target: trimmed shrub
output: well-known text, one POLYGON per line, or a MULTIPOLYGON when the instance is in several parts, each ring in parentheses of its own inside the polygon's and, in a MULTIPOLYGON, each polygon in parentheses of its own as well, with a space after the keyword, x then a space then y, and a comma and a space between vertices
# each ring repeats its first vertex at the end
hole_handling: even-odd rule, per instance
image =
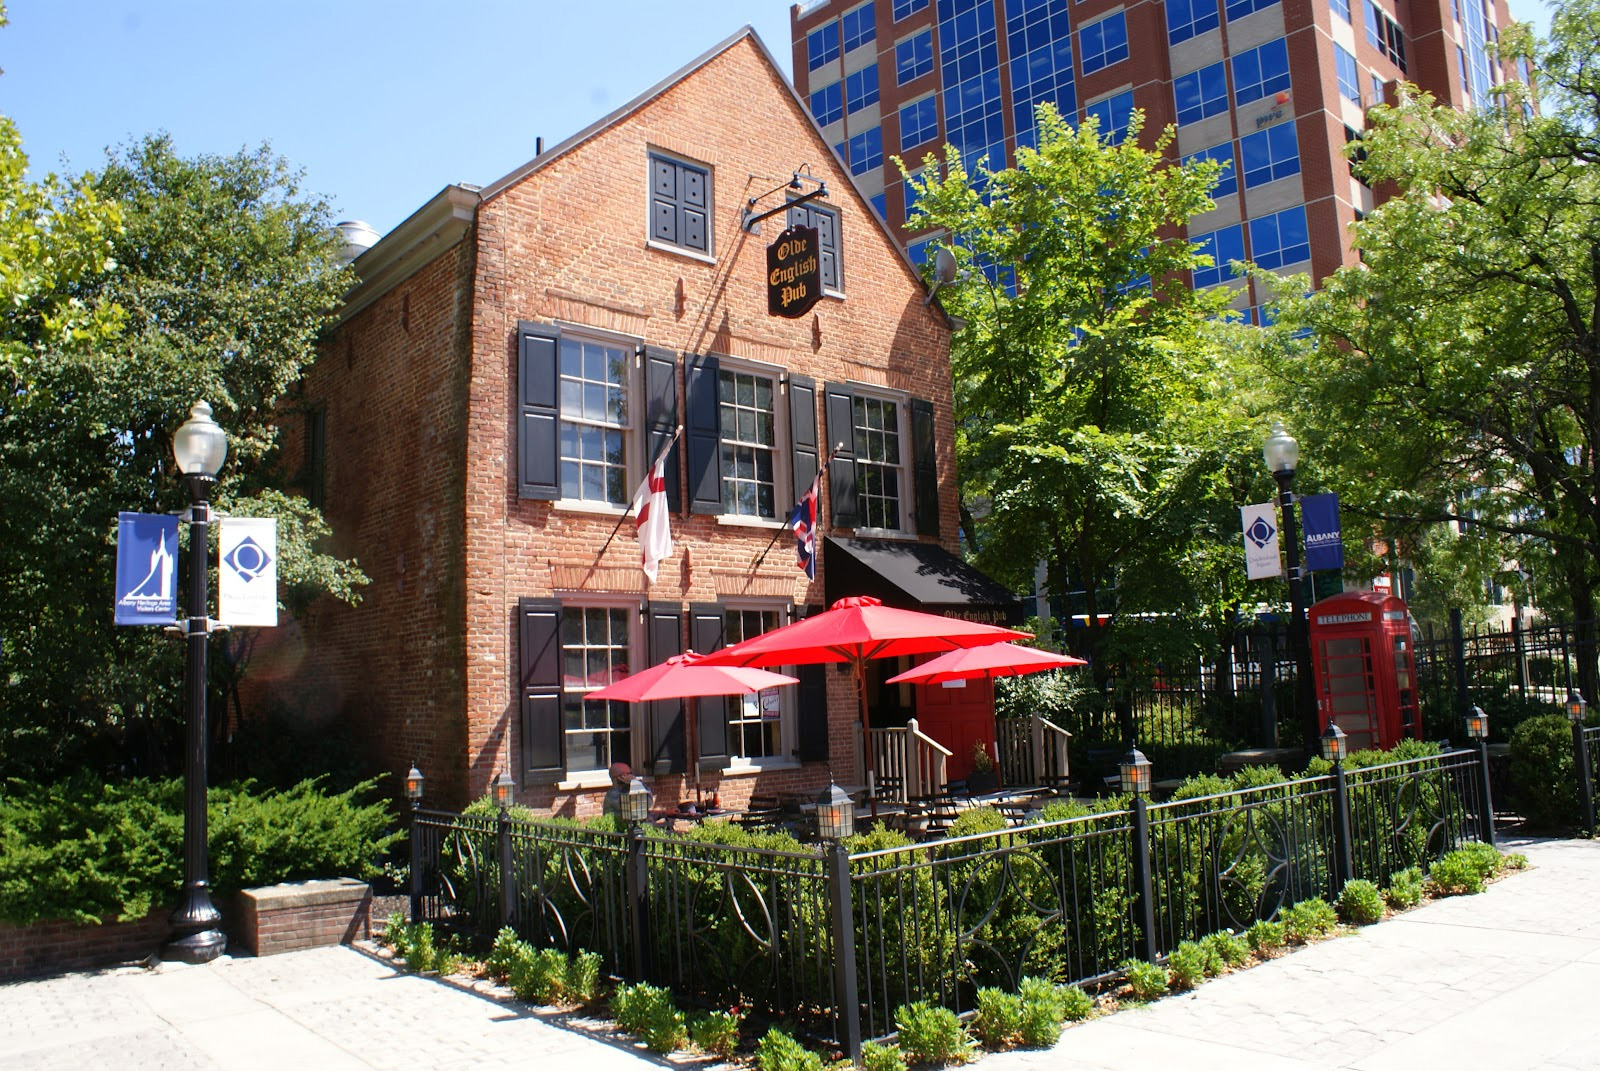
POLYGON ((974 1042, 954 1011, 947 1008, 934 1006, 925 1001, 917 1001, 896 1010, 896 1024, 899 1036, 899 1043, 912 1063, 945 1064, 966 1062, 973 1054, 974 1042))
POLYGON ((663 1054, 669 1053, 681 1047, 687 1039, 687 1031, 683 1013, 676 1008, 669 990, 643 983, 619 987, 612 997, 612 1011, 619 1027, 640 1037, 651 1051, 663 1054))
MULTIPOLYGON (((1236 967, 1241 965, 1249 958, 1250 946, 1244 938, 1224 931, 1219 931, 1204 938, 1202 942, 1223 964, 1229 967, 1236 967)), ((1209 973, 1220 973, 1220 969, 1209 973)))
POLYGON ((1204 950, 1197 942, 1183 941, 1168 956, 1167 965, 1175 989, 1192 989, 1199 985, 1206 978, 1204 950))
POLYGON ((1061 987, 1059 991, 1061 995, 1063 1018, 1068 1021, 1080 1021, 1086 1018, 1094 1011, 1095 1005, 1094 999, 1080 987, 1074 985, 1061 987))
POLYGON ((599 998, 602 958, 599 953, 581 950, 568 960, 565 981, 565 996, 575 1002, 585 1006, 593 1004, 599 998))
POLYGON ((689 1037, 699 1049, 710 1054, 725 1058, 733 1056, 738 1044, 740 1025, 744 1015, 737 1010, 723 1011, 718 1010, 699 1015, 689 1022, 689 1037))
POLYGON ((1164 995, 1168 988, 1169 978, 1167 969, 1161 966, 1147 961, 1130 959, 1123 964, 1127 981, 1135 998, 1142 1001, 1153 1001, 1164 995))
POLYGON ((507 924, 497 934, 485 963, 485 968, 493 979, 502 982, 507 981, 516 962, 526 954, 531 954, 531 948, 520 939, 513 928, 507 924))
POLYGON ((1502 856, 1493 848, 1487 844, 1474 843, 1448 853, 1435 862, 1428 872, 1429 883, 1439 895, 1474 894, 1482 891, 1487 880, 1497 875, 1502 867, 1502 856))
POLYGON ((995 987, 983 987, 978 990, 976 996, 976 1010, 972 1023, 972 1031, 985 1046, 995 1050, 1008 1047, 1016 1042, 1020 1033, 1022 1017, 1022 1000, 1020 995, 1007 993, 995 987))
POLYGON ((1337 904, 1338 915, 1346 923, 1359 926, 1374 924, 1382 919, 1384 908, 1384 901, 1377 886, 1373 882, 1362 879, 1352 879, 1346 883, 1340 894, 1337 904))
POLYGON ((1286 937, 1297 943, 1306 943, 1313 939, 1331 934, 1337 928, 1338 918, 1335 909, 1319 896, 1298 902, 1282 913, 1286 937))
POLYGON ((1518 726, 1511 735, 1511 774, 1516 809, 1532 827, 1542 829, 1570 828, 1581 820, 1570 722, 1562 715, 1547 715, 1528 719, 1518 726))
POLYGON ((860 1064, 861 1071, 906 1071, 908 1064, 906 1056, 898 1044, 883 1044, 867 1041, 862 1044, 860 1064))
POLYGON ((670 1002, 670 994, 665 990, 643 982, 621 985, 613 992, 610 1003, 612 1015, 621 1029, 631 1033, 640 1033, 648 1021, 650 1007, 664 998, 670 1002))
POLYGON ((756 1071, 823 1071, 824 1063, 820 1055, 807 1049, 782 1029, 773 1026, 757 1045, 755 1055, 756 1071))
POLYGON ((1023 1045, 1040 1048, 1053 1046, 1059 1041, 1063 1022, 1066 1017, 1066 999, 1064 990, 1047 979, 1029 977, 1022 980, 1019 993, 1021 1013, 1018 1036, 1023 1045))
POLYGON ((1409 867, 1391 874, 1389 886, 1383 891, 1384 898, 1390 907, 1396 910, 1402 910, 1417 906, 1422 900, 1425 889, 1424 874, 1420 867, 1409 867))
POLYGON ((535 950, 526 946, 512 963, 508 976, 509 985, 517 999, 534 1004, 549 1005, 557 1003, 563 992, 567 970, 567 959, 559 950, 550 948, 535 950))
POLYGON ((404 958, 409 929, 409 925, 404 915, 397 911, 390 914, 379 938, 392 949, 397 956, 404 958))
POLYGON ((1246 936, 1250 949, 1259 956, 1266 957, 1282 948, 1286 939, 1286 928, 1284 923, 1265 920, 1260 920, 1250 926, 1246 932, 1246 936))

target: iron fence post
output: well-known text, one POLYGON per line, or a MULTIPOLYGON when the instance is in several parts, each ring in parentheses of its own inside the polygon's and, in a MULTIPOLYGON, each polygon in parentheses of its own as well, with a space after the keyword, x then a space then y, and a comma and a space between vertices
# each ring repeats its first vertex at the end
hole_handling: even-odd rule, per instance
POLYGON ((1530 688, 1530 678, 1526 642, 1519 614, 1511 620, 1514 653, 1517 667, 1516 679, 1520 697, 1526 699, 1530 688))
POLYGON ((1139 920, 1146 959, 1154 964, 1158 957, 1154 904, 1154 892, 1149 840, 1149 823, 1146 802, 1140 794, 1133 801, 1135 849, 1135 876, 1137 883, 1139 920))
POLYGON ((513 922, 513 908, 516 898, 515 877, 513 867, 511 829, 511 821, 507 811, 502 807, 498 812, 497 825, 498 856, 499 866, 499 922, 503 926, 513 922))
POLYGON ((828 858, 828 876, 831 934, 834 953, 834 1002, 839 1039, 851 1061, 860 1064, 862 1039, 855 945, 855 932, 852 905, 849 853, 843 841, 837 840, 830 843, 828 858))
POLYGON ((1336 896, 1354 876, 1348 788, 1346 775, 1341 762, 1334 762, 1335 789, 1334 806, 1337 886, 1334 891, 1336 896))
POLYGON ((1585 831, 1593 838, 1595 832, 1595 810, 1593 797, 1592 776, 1584 733, 1584 724, 1580 721, 1573 721, 1572 726, 1575 770, 1577 771, 1585 831))
POLYGON ((1472 705, 1470 697, 1461 610, 1453 607, 1449 613, 1453 659, 1455 663, 1455 672, 1457 721, 1458 725, 1470 715, 1472 705))
POLYGON ((422 861, 423 857, 419 819, 420 800, 411 800, 410 843, 410 872, 409 876, 410 892, 410 922, 415 923, 420 921, 423 891, 422 874, 422 861))
POLYGON ((1480 838, 1491 847, 1496 846, 1496 834, 1489 762, 1486 739, 1479 738, 1477 742, 1480 802, 1480 838))
POLYGON ((648 862, 645 852, 645 837, 639 822, 631 822, 626 834, 627 854, 625 884, 628 906, 628 916, 632 931, 632 969, 634 982, 646 980, 649 959, 646 948, 649 934, 648 881, 648 862))

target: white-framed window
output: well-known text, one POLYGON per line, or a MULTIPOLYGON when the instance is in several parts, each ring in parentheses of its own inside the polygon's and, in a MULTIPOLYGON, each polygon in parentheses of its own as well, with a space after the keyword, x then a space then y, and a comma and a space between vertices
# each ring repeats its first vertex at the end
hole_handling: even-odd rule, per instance
POLYGON ((558 441, 560 498, 565 501, 624 508, 629 504, 635 431, 631 402, 634 393, 635 343, 564 331, 559 343, 558 382, 560 416, 558 441))
MULTIPOLYGON (((758 693, 729 697, 727 711, 727 745, 730 765, 737 767, 789 762, 794 748, 794 690, 793 686, 763 690, 758 693)), ((730 645, 776 629, 784 624, 783 609, 779 604, 725 604, 723 614, 724 642, 730 645)), ((791 666, 776 670, 793 675, 791 666)))
POLYGON ((783 467, 779 419, 782 409, 778 375, 755 366, 744 366, 724 358, 719 362, 718 385, 720 440, 719 472, 725 514, 769 520, 779 519, 782 505, 778 491, 783 467))
POLYGON ((586 700, 587 693, 625 677, 640 660, 633 655, 640 645, 638 633, 639 605, 562 603, 560 635, 562 721, 568 778, 604 771, 614 762, 632 762, 632 703, 586 700))
POLYGON ((904 510, 909 494, 906 466, 908 435, 905 422, 908 416, 908 407, 903 399, 866 393, 857 388, 852 403, 859 529, 904 531, 904 510))

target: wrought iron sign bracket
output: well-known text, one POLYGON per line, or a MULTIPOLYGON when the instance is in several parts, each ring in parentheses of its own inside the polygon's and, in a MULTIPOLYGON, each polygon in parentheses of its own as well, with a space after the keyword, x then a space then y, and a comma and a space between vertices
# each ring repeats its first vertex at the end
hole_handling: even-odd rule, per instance
POLYGON ((817 198, 827 196, 826 181, 816 179, 809 173, 809 164, 802 164, 801 169, 794 171, 791 180, 755 197, 750 197, 742 213, 741 228, 748 233, 756 233, 760 222, 772 216, 817 198), (805 181, 815 182, 817 188, 767 211, 756 213, 755 208, 764 199, 781 190, 801 190, 805 181))

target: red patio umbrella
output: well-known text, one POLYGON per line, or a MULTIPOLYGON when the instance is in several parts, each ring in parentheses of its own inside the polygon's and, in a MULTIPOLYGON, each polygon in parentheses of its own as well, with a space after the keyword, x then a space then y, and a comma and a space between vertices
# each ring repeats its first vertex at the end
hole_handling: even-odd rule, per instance
POLYGON ((1009 643, 997 643, 981 647, 951 651, 889 679, 888 683, 940 684, 951 681, 969 680, 1028 674, 1089 664, 1085 659, 1009 643))
POLYGON ((697 698, 704 696, 742 695, 798 683, 797 678, 764 670, 734 665, 706 665, 706 657, 689 651, 585 695, 586 700, 610 700, 640 702, 686 698, 689 702, 686 749, 698 800, 700 785, 697 698))
POLYGON ((706 663, 745 666, 833 663, 850 663, 855 673, 868 774, 874 771, 866 697, 865 662, 870 659, 947 651, 1031 638, 1030 634, 994 626, 884 606, 879 599, 864 596, 839 599, 828 611, 752 638, 705 656, 706 663))

